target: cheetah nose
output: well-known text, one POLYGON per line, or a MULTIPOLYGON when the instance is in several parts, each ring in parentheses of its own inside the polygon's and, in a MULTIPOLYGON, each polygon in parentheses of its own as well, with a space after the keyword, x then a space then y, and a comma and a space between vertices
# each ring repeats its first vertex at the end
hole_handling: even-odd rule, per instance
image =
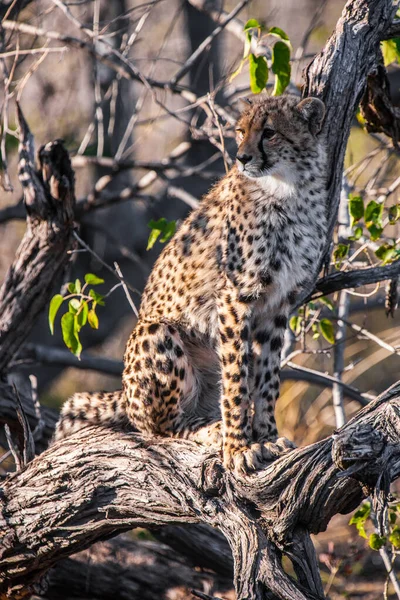
POLYGON ((251 161, 252 157, 251 155, 243 154, 237 154, 237 160, 238 160, 244 165, 251 161))

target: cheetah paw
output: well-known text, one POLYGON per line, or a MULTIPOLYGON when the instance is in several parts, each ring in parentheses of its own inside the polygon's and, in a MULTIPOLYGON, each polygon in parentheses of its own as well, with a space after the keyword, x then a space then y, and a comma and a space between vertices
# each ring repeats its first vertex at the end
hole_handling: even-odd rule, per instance
POLYGON ((262 450, 262 454, 264 462, 270 462, 291 451, 296 448, 296 445, 291 441, 284 437, 280 437, 274 442, 267 441, 263 441, 258 444, 253 444, 260 446, 262 450))
POLYGON ((264 468, 266 464, 291 451, 297 446, 286 438, 277 438, 276 442, 270 442, 266 441, 258 443, 254 443, 249 446, 238 449, 230 453, 224 453, 224 466, 238 475, 244 475, 264 468))

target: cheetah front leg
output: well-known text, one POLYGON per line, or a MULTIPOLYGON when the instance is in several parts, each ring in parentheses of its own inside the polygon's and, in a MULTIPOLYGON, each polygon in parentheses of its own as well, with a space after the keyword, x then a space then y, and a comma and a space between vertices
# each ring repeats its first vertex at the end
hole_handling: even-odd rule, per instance
POLYGON ((253 431, 253 439, 260 444, 260 450, 265 461, 269 461, 294 448, 294 444, 285 438, 277 438, 278 433, 274 414, 276 401, 279 395, 281 350, 287 322, 286 310, 281 309, 273 318, 257 325, 252 331, 254 350, 254 381, 253 398, 254 402, 253 431))
POLYGON ((219 350, 221 362, 222 387, 221 406, 223 425, 223 456, 224 466, 240 474, 263 467, 263 460, 259 445, 252 446, 250 394, 250 366, 252 359, 252 347, 250 331, 251 321, 251 308, 248 304, 237 301, 234 291, 225 291, 220 299, 218 307, 219 331, 220 343, 219 350))

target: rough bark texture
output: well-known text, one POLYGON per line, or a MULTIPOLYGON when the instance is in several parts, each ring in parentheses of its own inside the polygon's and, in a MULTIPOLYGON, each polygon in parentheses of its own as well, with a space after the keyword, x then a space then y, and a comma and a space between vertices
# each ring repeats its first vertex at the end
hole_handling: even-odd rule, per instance
POLYGON ((325 102, 327 109, 323 130, 328 140, 329 162, 331 177, 329 183, 330 229, 331 234, 337 218, 342 180, 343 163, 351 124, 366 87, 368 74, 375 69, 380 53, 380 43, 393 21, 396 11, 395 3, 388 0, 349 0, 346 4, 334 32, 320 54, 316 56, 305 71, 306 83, 303 90, 305 96, 317 96, 325 102))
POLYGON ((10 362, 33 327, 37 317, 47 302, 55 277, 59 275, 70 258, 67 251, 73 247, 73 213, 75 205, 74 184, 74 177, 68 154, 60 141, 51 142, 39 150, 40 171, 35 171, 33 138, 18 106, 18 114, 20 130, 19 165, 19 177, 24 190, 24 199, 27 212, 27 229, 0 292, 0 375, 4 373, 10 362))
POLYGON ((62 558, 89 547, 93 542, 137 526, 151 527, 176 523, 207 523, 222 532, 230 543, 235 565, 235 583, 238 599, 267 598, 266 587, 279 598, 301 600, 324 597, 309 533, 324 531, 333 514, 352 511, 367 494, 385 498, 390 482, 400 474, 400 383, 368 406, 331 438, 295 451, 279 459, 263 471, 239 481, 222 469, 218 450, 181 440, 153 438, 90 427, 53 446, 31 462, 25 469, 4 481, 1 494, 2 514, 0 521, 0 592, 14 595, 38 581, 41 575, 62 558), (280 560, 282 551, 291 558, 299 579, 296 583, 283 571, 280 560))
POLYGON ((93 600, 97 599, 110 600, 136 598, 142 600, 154 600, 154 598, 163 598, 172 593, 174 598, 186 598, 187 587, 208 591, 211 587, 220 591, 231 588, 231 580, 218 577, 213 573, 194 569, 189 560, 180 553, 172 551, 168 546, 150 541, 135 541, 122 536, 115 539, 99 543, 69 559, 62 560, 44 577, 38 596, 44 600, 69 600, 78 599, 93 600))

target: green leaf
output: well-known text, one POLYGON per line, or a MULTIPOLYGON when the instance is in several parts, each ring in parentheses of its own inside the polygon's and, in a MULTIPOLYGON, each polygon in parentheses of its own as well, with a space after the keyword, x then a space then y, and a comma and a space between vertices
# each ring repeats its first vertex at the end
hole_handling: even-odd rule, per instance
POLYGON ((319 321, 319 326, 321 333, 326 340, 331 344, 335 343, 335 336, 334 327, 332 323, 329 319, 325 318, 324 318, 319 321))
POLYGON ((154 245, 161 233, 161 230, 153 229, 150 234, 148 240, 147 248, 146 249, 147 251, 151 249, 154 245))
POLYGON ((79 279, 76 279, 75 282, 75 290, 78 295, 81 291, 82 287, 81 288, 81 283, 79 279))
POLYGON ((374 533, 370 535, 369 540, 369 546, 374 550, 380 550, 386 543, 386 537, 384 536, 380 536, 376 533, 374 533))
POLYGON ((268 34, 270 34, 275 35, 279 37, 283 40, 285 40, 290 43, 289 37, 288 36, 281 28, 277 27, 272 27, 268 30, 268 34))
POLYGON ((350 193, 349 198, 349 211, 351 218, 351 227, 353 227, 355 223, 359 221, 364 215, 364 205, 363 200, 361 196, 356 196, 350 193))
POLYGON ((354 514, 351 518, 349 522, 350 526, 352 524, 356 525, 356 527, 360 536, 366 539, 367 537, 365 530, 365 523, 369 516, 371 511, 371 507, 370 503, 366 502, 361 505, 354 514))
POLYGON ((78 333, 77 316, 69 312, 64 314, 61 320, 62 335, 65 344, 71 352, 79 358, 82 350, 82 346, 79 339, 78 333))
MULTIPOLYGON (((400 528, 396 525, 393 529, 392 533, 390 534, 389 539, 390 543, 397 549, 400 548, 400 528)), ((396 513, 390 513, 392 514, 390 515, 394 514, 396 513)))
POLYGON ((381 226, 382 216, 384 207, 383 203, 379 203, 373 200, 371 200, 367 205, 365 211, 365 221, 368 228, 368 223, 373 223, 378 226, 381 226))
POLYGON ((266 59, 262 56, 258 57, 250 53, 249 59, 250 81, 250 86, 253 93, 257 94, 261 92, 265 89, 268 78, 268 68, 266 59))
POLYGON ((385 66, 397 61, 400 64, 400 38, 391 38, 393 39, 382 41, 382 52, 385 66))
POLYGON ((164 230, 163 235, 160 239, 160 242, 164 243, 168 241, 174 234, 176 230, 176 221, 172 221, 168 223, 167 224, 164 230))
POLYGON ((255 19, 249 19, 244 26, 244 31, 249 31, 247 30, 255 28, 259 29, 263 29, 263 26, 255 19))
POLYGON ((383 244, 375 251, 375 255, 381 260, 383 261, 383 265, 390 263, 392 260, 396 258, 397 253, 395 245, 389 244, 383 244))
POLYGON ((335 262, 335 267, 338 268, 341 264, 343 260, 348 254, 350 248, 350 244, 345 244, 339 243, 336 247, 333 253, 333 257, 335 262))
POLYGON ((99 294, 93 290, 92 289, 89 291, 89 295, 95 302, 101 306, 105 306, 104 297, 103 295, 99 294))
POLYGON ((360 226, 359 226, 354 229, 353 234, 352 236, 349 236, 349 240, 356 241, 360 239, 363 233, 363 228, 360 226))
POLYGON ((367 225, 367 228, 370 234, 371 240, 374 241, 378 240, 381 236, 383 231, 383 227, 379 227, 373 223, 369 225, 367 225))
POLYGON ((48 317, 49 321, 49 326, 52 336, 54 333, 54 321, 58 311, 64 299, 62 295, 58 294, 56 294, 52 299, 50 303, 49 309, 49 313, 48 317))
POLYGON ((320 337, 320 333, 319 332, 317 323, 312 323, 312 328, 313 334, 312 338, 315 340, 319 338, 320 337))
POLYGON ((78 298, 74 298, 69 301, 69 312, 73 314, 76 314, 80 308, 81 304, 81 300, 77 299, 78 298))
POLYGON ((67 288, 68 292, 72 294, 76 293, 76 291, 75 284, 71 282, 67 284, 67 288))
POLYGON ((157 221, 151 220, 148 224, 152 231, 149 236, 147 247, 147 250, 150 250, 154 245, 160 235, 163 234, 159 241, 166 242, 171 238, 175 232, 176 228, 176 221, 168 222, 165 218, 161 218, 157 221))
POLYGON ((272 70, 275 75, 275 80, 274 89, 272 95, 275 96, 282 94, 290 82, 291 69, 290 60, 290 49, 286 43, 279 41, 274 46, 272 52, 272 70))
POLYGON ((319 298, 318 297, 319 302, 320 302, 325 305, 331 310, 333 311, 334 309, 334 305, 332 301, 330 299, 323 296, 319 298))
POLYGON ((400 217, 400 203, 394 205, 389 208, 389 220, 391 224, 394 224, 400 217))
POLYGON ((88 317, 88 303, 86 302, 82 302, 80 310, 77 314, 77 321, 79 329, 79 331, 86 324, 88 317))
POLYGON ((91 285, 98 285, 104 283, 104 279, 100 278, 94 274, 90 273, 87 273, 85 276, 85 283, 91 285))
MULTIPOLYGON (((390 511, 389 514, 389 520, 391 525, 393 525, 395 524, 397 519, 397 515, 396 511, 390 511)), ((397 528, 400 532, 400 529, 398 527, 397 528)))
POLYGON ((301 330, 301 324, 302 320, 300 316, 293 316, 290 318, 289 325, 290 328, 296 336, 299 334, 301 330))
POLYGON ((88 311, 88 320, 90 327, 94 329, 98 329, 99 325, 98 317, 97 316, 94 309, 92 309, 88 311))

